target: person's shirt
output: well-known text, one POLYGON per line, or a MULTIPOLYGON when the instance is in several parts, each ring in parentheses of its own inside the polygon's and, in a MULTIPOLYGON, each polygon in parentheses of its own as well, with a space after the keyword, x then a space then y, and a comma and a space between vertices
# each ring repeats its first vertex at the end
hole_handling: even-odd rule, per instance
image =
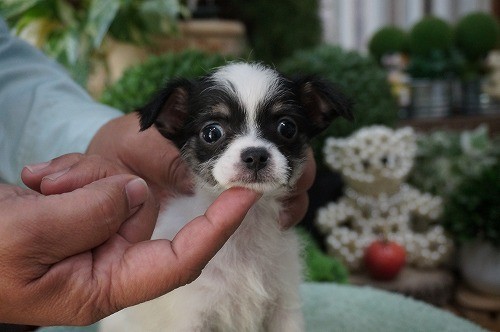
POLYGON ((24 165, 46 161, 66 153, 85 151, 92 138, 102 125, 123 113, 94 101, 85 90, 75 83, 63 68, 30 45, 12 35, 4 21, 0 17, 0 182, 20 184, 20 173, 24 165))

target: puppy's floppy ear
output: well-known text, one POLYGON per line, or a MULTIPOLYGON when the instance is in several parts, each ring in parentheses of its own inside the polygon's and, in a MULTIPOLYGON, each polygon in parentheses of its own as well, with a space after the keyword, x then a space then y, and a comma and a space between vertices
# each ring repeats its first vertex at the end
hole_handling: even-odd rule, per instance
POLYGON ((315 135, 326 129, 335 118, 341 116, 351 121, 354 120, 352 112, 352 101, 345 95, 336 86, 329 82, 315 77, 306 77, 294 80, 298 87, 300 102, 304 107, 311 122, 312 126, 312 134, 315 135))
POLYGON ((167 84, 164 89, 159 91, 155 97, 146 105, 138 111, 140 119, 141 131, 145 130, 154 124, 162 135, 171 140, 175 140, 180 134, 189 115, 189 97, 193 84, 191 81, 184 79, 177 79, 167 84))

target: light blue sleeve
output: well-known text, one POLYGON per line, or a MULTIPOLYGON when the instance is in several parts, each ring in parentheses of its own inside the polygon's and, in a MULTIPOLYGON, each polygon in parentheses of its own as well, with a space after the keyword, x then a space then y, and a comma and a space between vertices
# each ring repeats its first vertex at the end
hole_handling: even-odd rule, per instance
POLYGON ((91 139, 99 128, 111 119, 123 115, 119 111, 95 102, 80 86, 75 83, 61 67, 33 47, 11 35, 4 21, 0 17, 0 182, 20 183, 20 172, 24 165, 45 161, 66 153, 85 151, 91 139))

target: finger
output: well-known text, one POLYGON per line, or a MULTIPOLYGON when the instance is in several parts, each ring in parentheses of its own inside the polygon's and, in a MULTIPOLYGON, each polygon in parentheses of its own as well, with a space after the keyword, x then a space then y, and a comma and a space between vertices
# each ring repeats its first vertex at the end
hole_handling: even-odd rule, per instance
POLYGON ((316 164, 312 149, 308 147, 306 155, 306 161, 303 173, 297 182, 296 187, 295 185, 296 190, 296 194, 306 193, 312 186, 316 175, 316 164))
POLYGON ((286 230, 300 222, 304 218, 306 214, 309 203, 309 198, 306 192, 302 194, 294 197, 292 199, 288 200, 284 203, 284 207, 279 216, 279 225, 282 230, 286 230))
POLYGON ((127 150, 127 156, 123 159, 127 161, 127 165, 137 174, 143 174, 147 176, 149 180, 163 187, 180 193, 187 194, 191 194, 193 185, 191 172, 182 158, 178 149, 170 141, 165 138, 153 127, 143 132, 136 134, 141 137, 140 141, 147 142, 148 148, 139 148, 135 151, 127 150), (155 150, 155 154, 150 152, 155 150))
MULTIPOLYGON (((93 182, 110 176, 129 173, 124 167, 96 155, 82 157, 79 161, 67 168, 63 168, 60 170, 46 175, 41 179, 40 188, 40 192, 46 195, 58 194, 72 191, 76 189, 80 188, 93 182)), ((56 171, 55 167, 49 167, 50 169, 54 168, 56 171)))
POLYGON ((25 209, 25 224, 18 227, 23 233, 19 234, 21 243, 32 243, 35 257, 43 253, 44 264, 51 264, 76 254, 93 248, 101 244, 117 232, 124 221, 140 208, 147 199, 148 189, 144 180, 131 175, 118 175, 100 180, 69 193, 49 196, 41 196, 27 203, 32 203, 29 209, 25 209), (23 235, 29 238, 22 238, 23 235))
POLYGON ((126 293, 119 290, 124 289, 120 282, 113 284, 116 288, 114 303, 119 308, 159 296, 169 291, 192 281, 200 274, 202 269, 224 244, 239 226, 249 209, 260 197, 257 193, 241 188, 232 188, 222 193, 208 209, 204 215, 196 218, 183 228, 171 242, 164 240, 158 240, 139 243, 126 251, 125 260, 128 264, 122 266, 119 277, 114 280, 130 283, 126 293), (138 286, 145 284, 156 286, 147 288, 138 286))
POLYGON ((139 119, 136 114, 130 114, 111 121, 104 125, 96 134, 92 140, 88 148, 87 153, 106 154, 108 155, 112 153, 123 165, 150 182, 152 182, 166 189, 175 190, 182 193, 191 193, 192 189, 192 178, 188 168, 180 157, 180 153, 173 143, 162 136, 154 127, 144 131, 140 131, 139 119), (117 132, 121 133, 122 139, 118 140, 110 139, 110 132, 115 136, 117 132))
POLYGON ((21 173, 21 177, 24 183, 30 188, 39 192, 40 192, 40 186, 41 182, 44 177, 49 175, 63 172, 83 159, 85 157, 81 154, 77 153, 72 153, 61 156, 50 161, 37 164, 29 165, 24 167, 21 173))
POLYGON ((279 224, 282 229, 288 229, 301 221, 307 212, 309 201, 307 191, 312 187, 316 174, 316 164, 313 153, 311 148, 308 148, 306 162, 303 173, 297 182, 294 193, 283 202, 283 208, 280 212, 279 219, 279 224))
POLYGON ((183 228, 172 241, 172 252, 183 266, 181 271, 194 271, 198 270, 208 262, 224 244, 239 226, 249 210, 260 197, 260 195, 247 189, 239 188, 232 188, 224 192, 212 203, 203 216, 198 217, 183 228))
POLYGON ((136 243, 142 241, 149 240, 153 233, 157 220, 160 207, 158 202, 153 194, 152 194, 150 189, 147 194, 147 198, 141 207, 137 212, 121 225, 118 231, 118 233, 130 243, 136 243))
MULTIPOLYGON (((34 169, 27 166, 24 171, 26 179, 32 184, 35 178, 42 183, 38 185, 40 192, 46 195, 50 195, 70 192, 98 180, 114 175, 129 173, 125 168, 96 155, 90 156, 86 156, 79 154, 70 154, 55 159, 45 165, 42 169, 34 169)), ((154 229, 155 223, 143 221, 148 220, 156 220, 158 215, 159 207, 154 195, 148 195, 148 196, 142 207, 134 217, 129 219, 120 228, 119 233, 130 242, 136 242, 146 240, 150 238, 154 229)))

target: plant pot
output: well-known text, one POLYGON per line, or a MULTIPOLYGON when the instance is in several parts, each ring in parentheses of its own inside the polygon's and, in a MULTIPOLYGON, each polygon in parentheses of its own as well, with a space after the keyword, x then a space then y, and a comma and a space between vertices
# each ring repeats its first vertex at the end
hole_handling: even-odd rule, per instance
POLYGON ((461 273, 465 281, 473 288, 481 292, 489 294, 500 295, 500 248, 494 246, 486 242, 477 241, 465 244, 460 248, 459 265, 461 273))
POLYGON ((466 115, 479 114, 481 109, 481 80, 468 80, 461 82, 461 106, 460 104, 461 113, 466 115))
POLYGON ((445 117, 450 114, 452 97, 452 84, 450 80, 413 79, 411 83, 411 99, 410 116, 413 118, 428 118, 445 117))

